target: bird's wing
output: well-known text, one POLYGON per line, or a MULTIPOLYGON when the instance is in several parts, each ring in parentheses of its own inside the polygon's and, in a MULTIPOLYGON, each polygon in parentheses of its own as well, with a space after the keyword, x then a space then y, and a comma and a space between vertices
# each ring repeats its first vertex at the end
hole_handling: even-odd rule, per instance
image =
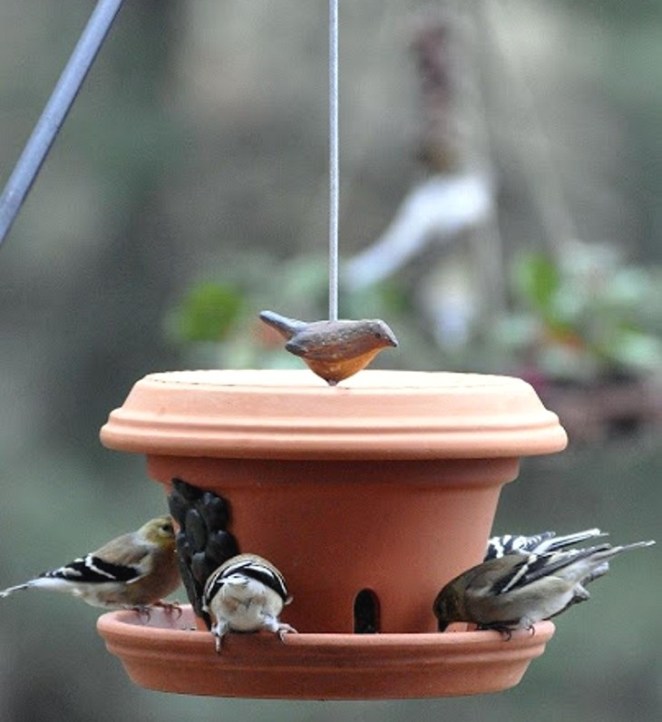
POLYGON ((485 561, 509 554, 525 554, 532 553, 541 554, 566 548, 595 537, 606 536, 606 533, 597 528, 593 528, 565 535, 558 535, 553 531, 547 531, 534 535, 527 536, 523 535, 508 534, 491 537, 488 541, 485 557, 485 561))
POLYGON ((72 582, 91 584, 98 584, 112 582, 124 582, 131 583, 142 577, 145 573, 137 566, 114 563, 89 553, 84 557, 77 558, 68 564, 56 569, 43 573, 42 577, 61 579, 72 582))
POLYGON ((505 586, 514 578, 518 577, 531 557, 519 554, 511 554, 485 562, 462 574, 466 581, 466 593, 481 596, 491 596, 500 594, 505 586))
POLYGON ((542 543, 555 537, 555 532, 551 531, 546 531, 532 536, 509 534, 491 537, 488 542, 485 558, 485 561, 492 559, 501 557, 508 554, 525 554, 532 551, 542 543))
POLYGON ((294 355, 301 356, 305 355, 308 349, 307 345, 301 342, 301 338, 299 337, 303 334, 299 334, 296 336, 296 340, 290 339, 285 345, 286 350, 294 355))
POLYGON ((276 570, 259 563, 249 562, 236 569, 247 576, 260 582, 271 589, 279 595, 284 601, 288 599, 288 593, 282 575, 276 570))
POLYGON ((536 539, 536 543, 526 549, 539 554, 559 550, 583 542, 591 538, 596 537, 606 536, 606 533, 597 528, 593 528, 565 535, 557 535, 553 532, 549 532, 530 538, 536 539))
POLYGON ((308 359, 324 361, 349 358, 356 356, 356 336, 348 335, 346 325, 344 337, 336 330, 323 326, 319 323, 315 323, 297 332, 285 345, 286 350, 295 355, 308 359))
POLYGON ((97 583, 120 582, 133 583, 151 571, 152 565, 152 547, 136 536, 136 532, 131 532, 110 541, 96 551, 74 560, 68 564, 43 574, 46 577, 63 579, 74 582, 97 583))
POLYGON ((289 597, 285 581, 281 573, 268 561, 258 557, 250 558, 255 555, 238 555, 234 560, 230 560, 221 566, 210 576, 205 585, 204 595, 206 599, 211 599, 224 583, 226 578, 234 573, 238 573, 260 582, 275 592, 283 599, 284 603, 288 603, 289 597))
POLYGON ((540 579, 554 574, 567 567, 592 556, 597 552, 609 549, 609 545, 605 544, 585 549, 575 550, 568 550, 560 552, 552 552, 539 555, 532 554, 522 559, 520 564, 513 566, 509 575, 503 574, 494 587, 494 594, 502 594, 526 586, 540 579))

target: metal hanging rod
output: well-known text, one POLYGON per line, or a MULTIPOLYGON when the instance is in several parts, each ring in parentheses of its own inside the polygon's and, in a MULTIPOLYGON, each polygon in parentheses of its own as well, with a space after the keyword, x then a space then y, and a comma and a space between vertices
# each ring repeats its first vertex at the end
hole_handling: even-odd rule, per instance
POLYGON ((103 43, 124 0, 99 0, 32 133, 0 197, 0 246, 12 226, 69 111, 103 43))

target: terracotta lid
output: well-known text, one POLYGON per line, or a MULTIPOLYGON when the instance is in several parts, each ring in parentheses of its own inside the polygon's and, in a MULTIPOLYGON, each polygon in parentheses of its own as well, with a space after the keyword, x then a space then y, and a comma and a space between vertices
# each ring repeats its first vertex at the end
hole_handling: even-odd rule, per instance
POLYGON ((100 435, 105 446, 118 450, 160 455, 260 458, 417 459, 508 457, 551 453, 564 449, 568 439, 555 414, 545 409, 532 387, 521 379, 495 375, 367 370, 333 388, 305 370, 200 370, 150 374, 135 384, 122 407, 112 412, 100 435))

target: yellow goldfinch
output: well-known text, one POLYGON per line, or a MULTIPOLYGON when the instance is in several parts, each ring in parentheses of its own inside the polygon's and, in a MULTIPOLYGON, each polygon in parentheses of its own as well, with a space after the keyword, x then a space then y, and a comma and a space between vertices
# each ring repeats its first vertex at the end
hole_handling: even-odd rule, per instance
POLYGON ((527 555, 532 553, 540 554, 566 548, 595 537, 606 536, 606 533, 596 528, 586 530, 566 535, 558 535, 553 531, 547 531, 531 536, 509 534, 491 537, 488 541, 484 562, 510 554, 522 554, 527 555))
POLYGON ((443 631, 450 623, 463 621, 477 624, 481 629, 495 629, 503 632, 510 638, 512 630, 532 627, 536 622, 556 616, 574 604, 587 600, 590 596, 584 585, 607 573, 610 559, 623 551, 653 545, 655 541, 645 541, 622 546, 599 545, 592 548, 525 555, 511 554, 482 563, 464 572, 448 583, 440 592, 434 602, 433 610, 439 622, 439 630, 443 631))
POLYGON ((281 639, 285 633, 296 631, 290 625, 280 622, 279 617, 283 607, 291 601, 282 574, 267 560, 253 554, 242 554, 234 557, 223 564, 209 577, 205 586, 203 608, 209 615, 212 621, 211 631, 215 638, 216 652, 220 651, 223 637, 229 631, 252 632, 264 629, 278 634, 281 639))
POLYGON ((143 610, 151 606, 163 606, 170 609, 173 605, 163 602, 162 598, 173 592, 180 583, 175 546, 175 535, 172 520, 166 515, 149 521, 137 530, 117 537, 95 551, 54 570, 45 572, 28 582, 0 591, 0 599, 20 590, 35 588, 67 593, 79 598, 93 606, 107 608, 134 608, 143 610))

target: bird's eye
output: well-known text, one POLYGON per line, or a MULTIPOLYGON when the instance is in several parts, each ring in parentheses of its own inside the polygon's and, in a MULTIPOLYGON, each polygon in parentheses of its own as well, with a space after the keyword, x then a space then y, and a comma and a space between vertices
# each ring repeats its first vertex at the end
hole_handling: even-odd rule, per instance
POLYGON ((375 338, 380 339, 382 338, 382 334, 379 332, 375 332, 374 334, 375 338))
POLYGON ((174 529, 172 524, 170 523, 166 523, 162 525, 161 530, 168 535, 173 533, 174 529))

